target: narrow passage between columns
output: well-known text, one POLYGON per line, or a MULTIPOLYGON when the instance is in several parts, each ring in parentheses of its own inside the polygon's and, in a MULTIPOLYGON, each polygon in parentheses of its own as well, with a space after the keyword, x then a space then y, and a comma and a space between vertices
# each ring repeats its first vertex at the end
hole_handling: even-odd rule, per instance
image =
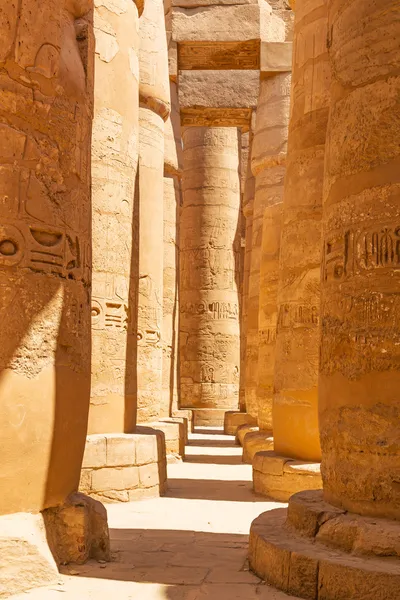
POLYGON ((106 564, 92 560, 84 565, 69 565, 62 568, 58 584, 34 590, 17 596, 12 596, 13 600, 110 600, 218 600, 289 600, 293 598, 268 586, 250 571, 247 560, 249 531, 252 520, 264 511, 287 506, 272 502, 252 493, 251 466, 242 462, 242 447, 236 444, 233 436, 223 435, 220 428, 198 428, 190 437, 186 450, 186 461, 168 465, 168 491, 165 497, 127 503, 107 504, 111 543, 112 562, 106 564))

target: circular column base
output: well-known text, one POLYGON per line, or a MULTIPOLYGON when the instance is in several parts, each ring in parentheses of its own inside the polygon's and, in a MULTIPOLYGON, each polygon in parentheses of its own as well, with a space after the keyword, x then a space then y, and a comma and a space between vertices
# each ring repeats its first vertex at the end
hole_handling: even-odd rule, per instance
POLYGON ((238 427, 244 425, 257 426, 257 419, 249 414, 245 412, 235 411, 226 411, 224 419, 224 434, 229 435, 236 435, 238 427))
POLYGON ((291 497, 288 509, 276 509, 262 514, 252 522, 250 534, 249 557, 251 569, 260 577, 272 585, 290 594, 310 600, 392 600, 400 598, 400 550, 398 542, 400 538, 400 522, 383 519, 369 518, 346 512, 324 502, 322 498, 322 490, 302 492, 291 497))
POLYGON ((242 425, 237 428, 236 437, 236 443, 239 445, 243 446, 245 436, 249 433, 252 432, 258 432, 259 428, 256 426, 251 425, 247 424, 243 424, 245 425, 242 425))
POLYGON ((256 493, 263 495, 280 502, 287 502, 293 494, 306 490, 316 490, 322 488, 322 480, 320 470, 320 463, 315 463, 298 460, 280 456, 272 451, 262 451, 255 454, 252 462, 253 468, 253 488, 256 493))
POLYGON ((242 447, 243 445, 243 452, 242 459, 244 463, 251 464, 256 453, 262 451, 268 451, 273 450, 274 446, 274 440, 272 431, 263 431, 260 430, 247 433, 244 437, 242 447))

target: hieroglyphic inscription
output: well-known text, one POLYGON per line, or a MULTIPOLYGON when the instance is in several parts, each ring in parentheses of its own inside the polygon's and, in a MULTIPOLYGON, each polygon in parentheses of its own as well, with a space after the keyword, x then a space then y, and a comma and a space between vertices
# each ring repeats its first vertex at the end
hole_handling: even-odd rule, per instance
POLYGON ((400 264, 400 225, 383 224, 359 230, 347 230, 343 232, 335 232, 329 235, 324 244, 324 257, 323 282, 340 281, 348 277, 364 271, 397 269, 400 264))
POLYGON ((239 312, 238 304, 226 302, 213 302, 209 303, 203 302, 198 303, 183 303, 180 307, 180 311, 182 314, 197 315, 209 315, 212 319, 217 320, 233 319, 237 320, 239 312))
POLYGON ((291 303, 284 303, 279 307, 278 326, 278 330, 293 328, 291 327, 317 326, 319 322, 319 307, 315 305, 291 303))

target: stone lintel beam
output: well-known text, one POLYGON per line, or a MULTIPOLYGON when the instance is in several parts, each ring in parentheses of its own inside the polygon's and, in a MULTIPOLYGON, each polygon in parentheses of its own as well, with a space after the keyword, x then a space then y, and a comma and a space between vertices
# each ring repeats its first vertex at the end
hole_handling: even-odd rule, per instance
POLYGON ((194 8, 173 7, 172 35, 174 40, 179 43, 206 42, 241 42, 261 39, 261 10, 257 2, 252 4, 218 5, 194 8))
POLYGON ((259 89, 259 72, 250 70, 226 71, 208 70, 210 71, 179 71, 179 101, 181 109, 190 108, 208 108, 239 109, 256 107, 259 89))
POLYGON ((179 69, 184 70, 231 69, 258 70, 260 66, 260 40, 254 39, 255 40, 235 41, 194 41, 177 43, 177 50, 179 69))
POLYGON ((236 127, 241 128, 243 132, 249 131, 251 122, 252 108, 181 108, 181 125, 187 127, 187 126, 206 127, 236 127))
POLYGON ((276 74, 280 72, 290 72, 292 69, 292 52, 293 46, 292 42, 261 42, 260 59, 260 71, 261 77, 264 77, 276 74))

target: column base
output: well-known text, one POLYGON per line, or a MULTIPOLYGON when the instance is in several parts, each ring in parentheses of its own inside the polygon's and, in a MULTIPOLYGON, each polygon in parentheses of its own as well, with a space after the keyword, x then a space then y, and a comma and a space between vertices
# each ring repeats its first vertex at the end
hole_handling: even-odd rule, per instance
POLYGON ((167 476, 166 471, 166 446, 164 433, 159 430, 144 426, 137 426, 135 434, 96 434, 87 436, 83 465, 81 473, 80 490, 93 498, 106 502, 126 502, 146 498, 158 497, 165 493, 167 476))
POLYGON ((242 445, 243 449, 242 461, 247 464, 252 464, 253 458, 257 452, 264 451, 273 450, 274 444, 274 440, 272 431, 257 430, 249 432, 244 436, 242 445))
POLYGON ((173 463, 182 460, 185 455, 185 445, 188 439, 188 424, 187 419, 175 417, 166 417, 156 421, 152 422, 147 425, 150 427, 162 431, 165 437, 167 463, 173 463))
POLYGON ((172 408, 171 413, 172 418, 183 418, 187 420, 188 426, 188 432, 193 433, 194 429, 193 411, 189 409, 186 409, 172 408))
POLYGON ((292 595, 311 600, 392 600, 400 598, 400 522, 366 517, 346 512, 324 502, 321 490, 297 493, 289 499, 289 509, 277 509, 264 513, 252 522, 250 534, 249 557, 251 569, 270 584, 292 595))
POLYGON ((193 413, 194 427, 223 427, 224 423, 225 409, 193 409, 193 413))
POLYGON ((0 598, 6 597, 25 592, 32 589, 57 583, 59 579, 58 565, 72 563, 83 564, 90 558, 106 561, 110 561, 110 544, 106 509, 101 503, 80 493, 74 493, 69 496, 63 505, 46 509, 40 514, 19 513, 0 516, 0 598))
POLYGON ((287 502, 292 495, 303 490, 316 490, 322 488, 322 480, 320 470, 320 463, 314 463, 302 461, 280 456, 271 451, 262 451, 255 454, 252 462, 253 468, 253 488, 256 493, 263 495, 280 502, 287 502))
POLYGON ((235 411, 226 411, 224 418, 224 433, 227 435, 236 435, 239 426, 246 425, 257 426, 257 419, 249 414, 245 412, 235 411))
POLYGON ((249 433, 252 432, 258 432, 259 430, 258 426, 248 425, 250 424, 245 424, 243 425, 242 425, 237 428, 236 437, 236 443, 239 445, 243 446, 245 436, 249 433))

